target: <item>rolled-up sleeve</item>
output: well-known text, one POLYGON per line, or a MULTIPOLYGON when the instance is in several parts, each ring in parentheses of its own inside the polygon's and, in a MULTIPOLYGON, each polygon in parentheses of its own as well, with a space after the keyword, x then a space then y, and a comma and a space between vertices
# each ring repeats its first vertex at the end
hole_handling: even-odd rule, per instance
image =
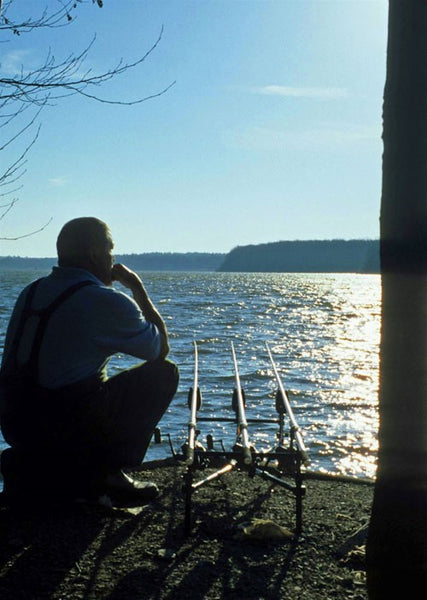
POLYGON ((159 330, 153 323, 146 321, 140 309, 134 300, 125 294, 116 290, 104 288, 102 302, 97 303, 98 310, 94 317, 97 322, 97 333, 95 337, 96 344, 109 354, 121 352, 149 361, 154 360, 160 355, 161 345, 161 338, 159 330))

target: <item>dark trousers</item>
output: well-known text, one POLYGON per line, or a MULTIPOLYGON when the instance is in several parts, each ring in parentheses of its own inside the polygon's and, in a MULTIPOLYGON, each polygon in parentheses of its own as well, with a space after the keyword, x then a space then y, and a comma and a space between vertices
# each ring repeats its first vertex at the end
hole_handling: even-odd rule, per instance
POLYGON ((21 410, 12 411, 2 417, 2 429, 4 437, 11 447, 2 453, 1 466, 6 492, 20 486, 23 481, 28 486, 35 474, 38 482, 43 483, 44 473, 51 483, 59 482, 63 474, 72 488, 77 482, 81 488, 103 479, 107 473, 125 467, 136 467, 143 460, 155 427, 167 409, 176 391, 179 378, 177 366, 165 359, 142 364, 122 372, 103 383, 89 382, 48 394, 38 393, 22 402, 21 410))
POLYGON ((154 361, 124 371, 106 381, 103 385, 100 395, 90 409, 90 415, 94 417, 94 428, 99 419, 99 428, 101 435, 100 446, 105 448, 104 459, 110 468, 131 467, 139 465, 144 457, 155 428, 167 409, 177 389, 179 379, 178 368, 170 361, 154 361))

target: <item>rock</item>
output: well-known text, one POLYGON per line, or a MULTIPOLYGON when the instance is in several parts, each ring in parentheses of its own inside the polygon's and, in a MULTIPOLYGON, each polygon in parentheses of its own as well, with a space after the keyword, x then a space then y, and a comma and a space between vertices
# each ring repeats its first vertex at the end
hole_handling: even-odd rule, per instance
POLYGON ((171 561, 175 559, 176 558, 176 554, 172 549, 162 548, 157 551, 157 558, 158 558, 165 561, 171 561))
POLYGON ((265 540, 265 541, 272 540, 288 540, 293 539, 294 535, 291 531, 279 525, 273 521, 264 519, 252 519, 251 523, 242 524, 240 527, 240 531, 237 537, 240 539, 256 540, 260 541, 265 540))
POLYGON ((342 558, 346 555, 353 549, 358 546, 362 545, 366 540, 368 532, 368 524, 365 524, 361 527, 349 537, 339 547, 335 552, 335 554, 338 558, 342 558))

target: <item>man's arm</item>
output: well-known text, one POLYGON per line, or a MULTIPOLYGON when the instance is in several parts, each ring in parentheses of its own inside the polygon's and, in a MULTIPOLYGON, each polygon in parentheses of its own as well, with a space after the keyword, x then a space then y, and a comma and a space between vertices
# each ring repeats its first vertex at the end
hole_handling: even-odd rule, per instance
POLYGON ((160 333, 161 339, 161 343, 160 358, 165 358, 169 351, 168 335, 166 326, 162 318, 149 297, 139 276, 134 272, 121 264, 114 264, 112 271, 112 280, 120 283, 131 291, 134 299, 140 308, 146 320, 156 325, 160 333))

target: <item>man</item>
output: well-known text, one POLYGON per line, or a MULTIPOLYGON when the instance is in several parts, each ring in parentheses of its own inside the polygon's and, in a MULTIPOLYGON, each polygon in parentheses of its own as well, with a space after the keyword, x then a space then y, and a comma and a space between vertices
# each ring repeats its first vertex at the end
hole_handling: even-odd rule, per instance
POLYGON ((143 459, 155 427, 169 405, 178 386, 178 371, 175 365, 165 359, 169 351, 168 335, 165 323, 150 299, 139 276, 121 264, 113 264, 113 240, 106 224, 94 217, 81 217, 64 224, 57 241, 58 267, 54 267, 51 274, 26 287, 17 300, 8 328, 1 368, 1 428, 5 439, 11 447, 2 453, 1 468, 4 480, 4 497, 10 503, 34 500, 36 486, 41 497, 108 496, 115 504, 144 503, 159 494, 156 484, 132 480, 123 469, 137 467, 143 459), (108 379, 106 369, 109 358, 117 352, 128 354, 147 361, 108 379), (115 280, 131 291, 133 299, 110 286, 115 280))

